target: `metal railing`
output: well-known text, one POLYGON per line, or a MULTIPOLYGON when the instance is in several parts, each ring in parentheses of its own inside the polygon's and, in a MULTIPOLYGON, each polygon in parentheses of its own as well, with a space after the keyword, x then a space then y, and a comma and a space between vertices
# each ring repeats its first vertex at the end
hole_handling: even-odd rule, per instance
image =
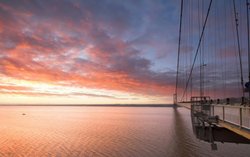
POLYGON ((213 115, 218 115, 220 120, 233 124, 242 128, 250 129, 250 107, 239 106, 225 105, 211 105, 212 116, 213 115))

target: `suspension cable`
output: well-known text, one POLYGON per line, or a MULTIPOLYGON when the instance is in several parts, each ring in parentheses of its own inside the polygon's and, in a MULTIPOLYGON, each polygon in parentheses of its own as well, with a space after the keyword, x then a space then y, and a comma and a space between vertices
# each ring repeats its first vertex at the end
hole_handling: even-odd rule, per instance
POLYGON ((204 33, 206 26, 207 20, 210 12, 211 6, 213 0, 210 0, 210 1, 207 13, 204 24, 202 30, 201 36, 200 36, 198 45, 196 51, 194 59, 192 65, 189 75, 188 80, 187 80, 184 92, 182 96, 182 97, 181 101, 182 100, 187 90, 190 79, 193 71, 194 67, 197 57, 200 47, 201 43, 204 33))
POLYGON ((178 48, 178 52, 177 61, 177 65, 176 80, 175 95, 177 101, 178 96, 177 98, 178 87, 178 83, 179 71, 179 67, 180 53, 181 38, 182 23, 183 6, 183 0, 181 0, 181 9, 180 16, 179 29, 179 33, 178 48))
POLYGON ((239 25, 238 23, 238 19, 236 9, 235 0, 233 0, 234 11, 235 21, 236 30, 237 40, 238 51, 240 64, 240 75, 241 75, 240 77, 242 89, 242 95, 244 98, 244 85, 243 74, 242 65, 241 50, 239 38, 239 34, 238 25, 239 25))
MULTIPOLYGON (((247 37, 248 41, 247 39, 248 43, 247 41, 248 51, 248 80, 250 83, 250 45, 249 41, 250 43, 249 32, 249 4, 248 0, 246 0, 247 10, 247 37)), ((248 90, 249 96, 249 100, 250 98, 250 93, 248 90)))

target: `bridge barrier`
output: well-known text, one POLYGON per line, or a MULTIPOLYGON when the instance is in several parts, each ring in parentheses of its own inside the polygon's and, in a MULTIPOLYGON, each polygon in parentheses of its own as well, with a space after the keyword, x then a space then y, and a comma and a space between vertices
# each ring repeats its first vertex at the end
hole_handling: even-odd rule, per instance
POLYGON ((211 105, 212 116, 213 115, 218 115, 220 120, 230 123, 243 128, 250 129, 250 107, 246 107, 237 105, 238 106, 224 105, 211 105))

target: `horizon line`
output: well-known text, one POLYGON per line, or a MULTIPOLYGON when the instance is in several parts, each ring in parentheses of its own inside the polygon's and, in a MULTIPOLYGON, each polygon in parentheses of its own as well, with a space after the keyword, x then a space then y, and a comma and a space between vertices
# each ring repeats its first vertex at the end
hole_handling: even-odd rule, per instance
POLYGON ((174 105, 172 104, 0 104, 0 106, 83 106, 98 107, 98 106, 101 107, 106 107, 104 106, 109 107, 109 106, 112 107, 117 107, 115 106, 120 107, 171 107, 174 105))

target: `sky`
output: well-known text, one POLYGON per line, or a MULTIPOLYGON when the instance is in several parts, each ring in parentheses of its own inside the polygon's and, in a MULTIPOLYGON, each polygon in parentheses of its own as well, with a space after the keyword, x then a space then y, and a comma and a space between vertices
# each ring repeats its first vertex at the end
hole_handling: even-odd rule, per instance
MULTIPOLYGON (((173 102, 173 94, 175 90, 176 67, 179 30, 180 1, 172 0, 0 0, 0 104, 164 104, 173 102)), ((185 1, 184 15, 190 17, 183 20, 183 32, 181 51, 186 52, 181 55, 180 74, 180 83, 179 90, 183 90, 183 83, 188 77, 185 71, 189 71, 192 59, 194 55, 198 39, 209 1, 202 2, 196 1, 185 1)), ((203 57, 208 51, 215 50, 209 58, 219 58, 216 54, 222 57, 231 59, 224 68, 225 74, 231 71, 230 66, 236 64, 237 59, 231 50, 235 48, 235 39, 231 43, 228 39, 233 29, 228 25, 229 31, 225 32, 225 25, 218 24, 224 14, 223 9, 213 10, 208 25, 217 27, 217 31, 206 31, 205 41, 211 41, 204 45, 203 57), (220 40, 228 41, 222 46, 213 46, 220 40), (212 41, 208 39, 210 33, 214 37, 212 41), (226 51, 232 52, 224 55, 226 51)), ((221 95, 220 87, 226 88, 229 93, 233 93, 238 86, 236 77, 217 75, 221 72, 211 72, 221 66, 221 61, 214 60, 216 63, 206 67, 208 73, 206 77, 211 79, 203 82, 219 82, 223 86, 204 83, 204 86, 210 87, 217 95, 221 95), (225 77, 229 77, 229 82, 220 80, 225 77), (230 88, 225 87, 228 82, 230 88)), ((198 93, 198 80, 193 77, 193 92, 198 93)), ((220 6, 227 6, 224 0, 216 3, 220 6)), ((195 70, 193 76, 199 76, 199 70, 195 70)), ((225 11, 230 11, 230 7, 224 7, 225 11)), ((205 59, 207 65, 211 60, 205 59)), ((246 49, 243 45, 244 57, 246 49)), ((246 38, 241 36, 241 41, 246 38)), ((246 64, 246 58, 242 61, 246 64)), ((196 68, 200 66, 198 61, 196 68)))
POLYGON ((175 55, 178 38, 178 27, 179 3, 175 1, 156 0, 158 1, 146 0, 68 0, 0 0, 0 104, 128 104, 152 104, 172 102, 172 95, 174 91, 175 71, 176 62, 175 55))
POLYGON ((198 49, 198 43, 208 10, 210 0, 205 0, 201 1, 197 0, 192 0, 188 1, 184 1, 182 34, 181 37, 181 43, 179 83, 178 89, 179 101, 190 100, 190 96, 199 96, 202 92, 204 96, 208 96, 213 99, 218 99, 248 97, 248 93, 243 93, 246 84, 249 80, 248 75, 248 50, 247 46, 248 41, 247 26, 247 15, 246 11, 247 9, 245 0, 228 0, 212 1, 211 8, 207 20, 203 37, 201 41, 200 48, 198 49), (195 56, 196 52, 198 52, 191 77, 186 89, 186 85, 195 56), (236 20, 238 30, 239 40, 237 40, 236 20), (243 88, 241 84, 241 70, 242 72, 243 88), (242 64, 242 69, 240 66, 240 61, 242 64))

